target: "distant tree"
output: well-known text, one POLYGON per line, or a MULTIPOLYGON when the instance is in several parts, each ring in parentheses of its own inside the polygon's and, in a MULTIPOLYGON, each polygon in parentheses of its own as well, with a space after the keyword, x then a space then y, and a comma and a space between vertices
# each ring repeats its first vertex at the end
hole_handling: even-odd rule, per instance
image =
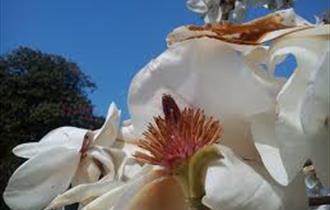
MULTIPOLYGON (((92 129, 100 127, 104 119, 93 114, 93 106, 87 95, 88 91, 93 91, 96 87, 89 77, 81 71, 78 65, 60 56, 45 53, 25 47, 21 47, 6 55, 0 56, 0 161, 0 192, 2 193, 10 176, 21 161, 10 153, 12 148, 18 144, 30 141, 37 141, 48 132, 53 129, 61 126, 68 125, 92 129)), ((3 202, 1 202, 0 209, 5 209, 3 202)))

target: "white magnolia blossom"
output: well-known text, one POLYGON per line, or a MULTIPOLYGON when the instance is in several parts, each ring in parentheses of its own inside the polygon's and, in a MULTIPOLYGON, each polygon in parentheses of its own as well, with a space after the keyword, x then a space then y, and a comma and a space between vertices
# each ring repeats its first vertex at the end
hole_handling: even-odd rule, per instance
MULTIPOLYGON (((213 38, 207 31, 186 33, 183 35, 171 34, 169 39, 171 42, 168 50, 152 61, 135 76, 130 87, 128 100, 131 117, 131 124, 124 130, 131 139, 135 135, 137 139, 146 128, 147 123, 152 122, 153 117, 161 114, 161 97, 165 94, 171 94, 181 107, 201 108, 208 115, 220 120, 224 128, 224 136, 221 145, 220 150, 224 157, 210 167, 207 173, 205 185, 206 193, 203 199, 203 203, 213 210, 228 209, 262 210, 287 209, 307 209, 307 200, 301 171, 288 186, 282 186, 270 177, 254 145, 250 126, 255 116, 264 113, 271 113, 278 105, 277 94, 280 99, 281 94, 290 82, 290 79, 283 87, 283 80, 273 76, 271 67, 267 73, 259 65, 272 63, 275 49, 282 39, 291 41, 291 37, 301 36, 303 40, 306 34, 317 34, 323 31, 321 27, 302 24, 295 27, 265 33, 262 38, 274 39, 275 44, 268 49, 255 45, 233 44, 230 39, 226 41, 220 41, 225 35, 213 38), (182 39, 172 39, 178 36, 182 39)), ((283 17, 282 23, 292 22, 292 11, 278 13, 283 17)), ((126 207, 118 209, 128 209, 129 204, 125 203, 126 207)), ((182 32, 181 28, 173 33, 182 32)), ((318 57, 318 61, 322 61, 322 57, 318 57)), ((141 188, 139 192, 144 192, 141 188)), ((294 165, 294 167, 303 167, 294 165)))
POLYGON ((319 25, 317 27, 293 33, 276 41, 270 50, 270 66, 272 66, 280 59, 289 54, 293 54, 297 62, 297 67, 284 86, 277 97, 276 109, 262 113, 254 117, 252 125, 253 136, 258 150, 266 167, 272 176, 281 184, 286 185, 290 183, 301 170, 304 163, 311 158, 317 173, 323 184, 329 187, 330 162, 329 157, 330 151, 329 128, 329 84, 329 57, 329 37, 330 29, 329 25, 319 25))
POLYGON ((116 162, 122 160, 125 154, 119 150, 108 148, 114 143, 118 133, 120 118, 120 112, 114 104, 111 104, 105 122, 101 128, 94 131, 73 127, 61 127, 51 131, 38 142, 34 143, 28 143, 19 145, 13 149, 14 154, 20 157, 29 158, 14 173, 10 179, 3 195, 4 200, 9 207, 14 210, 36 210, 45 208, 57 195, 64 192, 70 186, 97 181, 101 175, 106 179, 110 180, 114 179, 118 167, 116 162))

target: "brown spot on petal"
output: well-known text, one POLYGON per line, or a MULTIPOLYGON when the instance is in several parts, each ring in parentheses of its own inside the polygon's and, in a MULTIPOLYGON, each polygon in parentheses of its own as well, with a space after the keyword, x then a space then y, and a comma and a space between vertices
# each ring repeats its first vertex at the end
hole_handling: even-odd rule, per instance
POLYGON ((275 31, 284 29, 288 29, 292 28, 294 30, 277 34, 280 36, 292 32, 296 30, 302 30, 311 27, 309 26, 301 26, 299 27, 285 24, 285 18, 280 14, 276 13, 257 19, 253 21, 242 24, 234 24, 225 22, 221 23, 212 24, 208 24, 201 26, 190 25, 188 26, 182 27, 170 34, 168 38, 168 42, 170 45, 174 43, 183 41, 191 39, 201 38, 206 37, 220 40, 232 43, 240 44, 253 45, 260 44, 265 36, 269 33, 275 31))

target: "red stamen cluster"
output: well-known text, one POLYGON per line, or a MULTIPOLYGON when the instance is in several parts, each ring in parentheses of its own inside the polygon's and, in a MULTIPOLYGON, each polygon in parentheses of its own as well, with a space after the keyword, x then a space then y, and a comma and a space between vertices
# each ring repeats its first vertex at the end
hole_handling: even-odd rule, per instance
POLYGON ((145 138, 138 141, 138 146, 143 149, 145 149, 149 153, 136 152, 135 158, 146 163, 163 166, 169 169, 173 168, 177 164, 189 159, 196 151, 207 145, 218 143, 223 133, 223 129, 218 121, 213 119, 212 117, 207 118, 201 109, 184 108, 181 112, 174 99, 169 95, 163 95, 162 100, 163 110, 165 117, 163 118, 159 116, 154 118, 155 124, 149 124, 147 131, 143 133, 145 138))

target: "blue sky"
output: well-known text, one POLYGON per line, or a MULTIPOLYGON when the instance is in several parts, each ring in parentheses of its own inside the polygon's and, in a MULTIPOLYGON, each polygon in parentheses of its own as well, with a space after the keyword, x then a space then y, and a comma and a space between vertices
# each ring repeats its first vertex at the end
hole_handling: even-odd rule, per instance
MULTIPOLYGON (((176 27, 185 24, 196 24, 201 23, 200 18, 186 9, 184 0, 169 0, 165 1, 147 0, 120 1, 108 0, 25 0, 0 0, 0 54, 3 54, 19 46, 28 46, 49 53, 59 54, 79 64, 82 70, 87 73, 98 86, 97 90, 90 94, 97 114, 104 115, 111 101, 115 101, 124 113, 124 117, 128 116, 126 103, 127 91, 131 80, 135 73, 153 58, 160 54, 166 47, 165 39, 167 34, 176 27)), ((296 12, 312 22, 314 15, 319 14, 329 8, 329 0, 296 0, 296 12)), ((248 17, 250 19, 265 12, 258 10, 250 13, 248 17)))

